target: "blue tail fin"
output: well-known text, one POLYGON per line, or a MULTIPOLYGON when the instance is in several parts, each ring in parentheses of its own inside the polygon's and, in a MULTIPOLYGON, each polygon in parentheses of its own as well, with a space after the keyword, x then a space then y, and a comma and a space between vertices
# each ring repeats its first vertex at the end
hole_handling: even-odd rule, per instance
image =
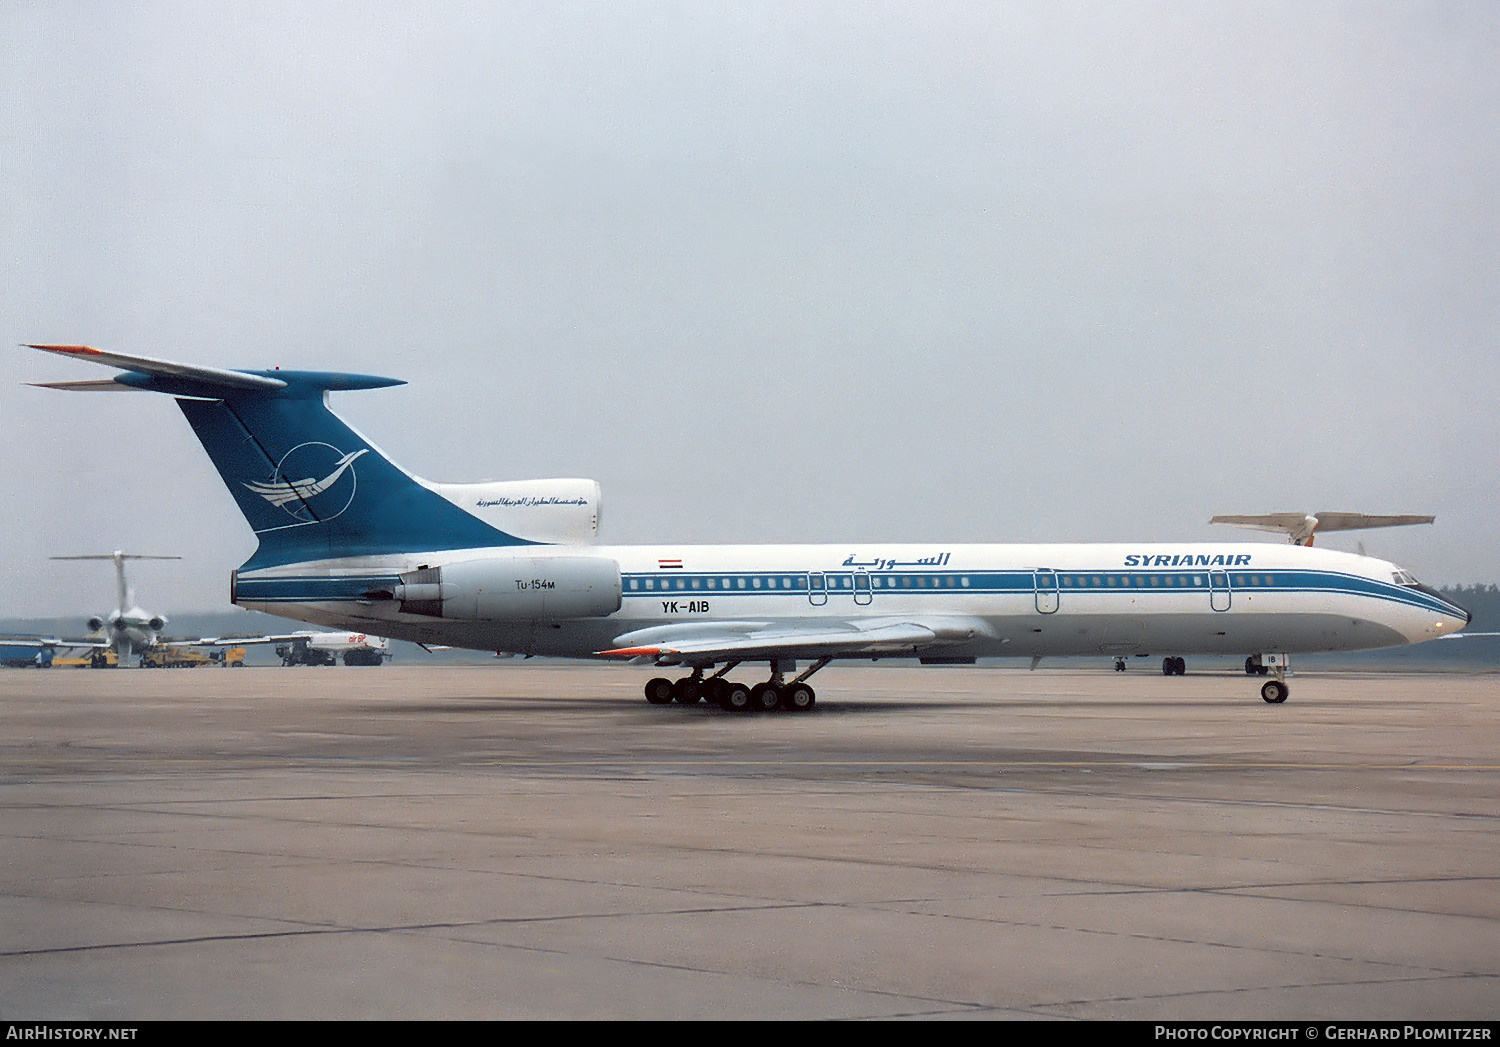
POLYGON ((483 521, 404 472, 326 407, 328 391, 371 389, 403 384, 395 379, 341 373, 285 371, 230 371, 101 351, 83 346, 39 345, 34 348, 124 369, 111 380, 45 384, 66 389, 134 388, 173 395, 261 544, 248 568, 330 558, 535 544, 483 521))
POLYGON ((329 388, 371 387, 349 384, 353 376, 290 372, 266 372, 288 383, 282 391, 238 393, 214 400, 180 398, 177 402, 261 543, 249 566, 357 555, 530 544, 488 525, 421 484, 396 466, 328 409, 323 398, 329 388))

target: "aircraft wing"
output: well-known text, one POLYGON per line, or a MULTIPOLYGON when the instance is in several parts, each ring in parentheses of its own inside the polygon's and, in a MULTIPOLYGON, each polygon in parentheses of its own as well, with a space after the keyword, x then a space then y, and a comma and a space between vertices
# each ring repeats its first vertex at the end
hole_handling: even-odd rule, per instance
POLYGON ((299 640, 308 640, 307 634, 293 634, 267 635, 253 637, 210 637, 178 642, 183 646, 246 646, 293 642, 299 640))
MULTIPOLYGON (((12 647, 107 650, 114 646, 110 641, 100 639, 66 640, 55 638, 22 638, 0 637, 0 645, 12 647)), ((284 637, 240 638, 220 638, 214 637, 178 640, 160 640, 153 647, 180 648, 230 646, 279 642, 292 638, 284 637)))
POLYGON ((57 638, 17 637, 0 637, 0 645, 11 647, 21 647, 67 649, 107 649, 112 646, 108 641, 92 639, 84 640, 64 640, 57 638))
POLYGON ((616 637, 614 647, 597 653, 602 656, 624 658, 653 657, 659 664, 700 663, 747 659, 847 657, 908 654, 913 656, 982 637, 993 638, 993 632, 983 620, 965 616, 913 616, 909 617, 845 621, 680 623, 639 630, 616 637))
MULTIPOLYGON (((106 650, 113 649, 115 645, 109 640, 75 640, 71 641, 45 640, 28 641, 4 639, 0 643, 11 645, 49 646, 61 649, 83 649, 106 650)), ((155 643, 144 647, 135 646, 136 653, 154 648, 188 648, 206 646, 236 645, 247 641, 207 639, 160 640, 155 643)))

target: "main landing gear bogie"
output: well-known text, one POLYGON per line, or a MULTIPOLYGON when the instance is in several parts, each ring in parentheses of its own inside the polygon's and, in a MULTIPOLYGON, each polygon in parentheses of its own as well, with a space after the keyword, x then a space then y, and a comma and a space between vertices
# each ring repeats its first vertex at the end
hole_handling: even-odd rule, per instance
POLYGON ((788 683, 783 680, 780 666, 773 665, 771 680, 750 686, 725 679, 723 674, 734 666, 727 666, 713 677, 704 678, 701 669, 675 681, 661 677, 651 679, 644 687, 645 699, 653 705, 694 705, 701 701, 707 701, 728 712, 769 712, 773 711, 806 712, 814 708, 817 694, 805 680, 825 665, 831 659, 821 659, 810 669, 788 683))
POLYGON ((1245 675, 1255 675, 1264 676, 1269 673, 1270 668, 1262 663, 1259 656, 1248 656, 1245 662, 1245 675))

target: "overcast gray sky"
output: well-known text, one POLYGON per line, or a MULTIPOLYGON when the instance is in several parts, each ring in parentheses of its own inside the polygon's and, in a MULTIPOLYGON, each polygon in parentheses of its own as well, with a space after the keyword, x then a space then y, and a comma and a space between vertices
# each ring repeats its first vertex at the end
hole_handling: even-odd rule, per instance
MULTIPOLYGON (((1364 544, 1436 583, 1500 580, 1496 557, 1500 246, 1500 6, 1492 3, 420 3, 7 3, 0 5, 1 330, 7 342, 71 342, 214 365, 359 370, 409 379, 405 388, 337 396, 334 406, 410 470, 438 481, 586 475, 604 484, 603 542, 1210 540, 1241 536, 1206 524, 1213 513, 1327 509, 1437 513, 1436 527, 1368 533, 1364 544)), ((218 608, 254 540, 168 397, 62 394, 21 384, 109 373, 19 348, 1 348, 0 415, 4 419, 0 615, 62 615, 113 606, 105 566, 48 563, 48 555, 125 549, 187 558, 139 567, 141 601, 163 611, 218 608)))

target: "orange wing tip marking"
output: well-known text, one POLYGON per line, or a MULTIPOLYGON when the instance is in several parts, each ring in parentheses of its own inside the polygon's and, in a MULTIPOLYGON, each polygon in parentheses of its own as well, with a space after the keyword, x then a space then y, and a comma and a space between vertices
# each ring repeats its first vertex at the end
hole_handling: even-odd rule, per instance
POLYGON ((84 354, 102 355, 102 351, 89 346, 81 345, 37 344, 27 344, 26 347, 61 353, 84 354))
POLYGON ((627 657, 654 656, 663 652, 660 647, 630 647, 597 652, 601 656, 627 657))

